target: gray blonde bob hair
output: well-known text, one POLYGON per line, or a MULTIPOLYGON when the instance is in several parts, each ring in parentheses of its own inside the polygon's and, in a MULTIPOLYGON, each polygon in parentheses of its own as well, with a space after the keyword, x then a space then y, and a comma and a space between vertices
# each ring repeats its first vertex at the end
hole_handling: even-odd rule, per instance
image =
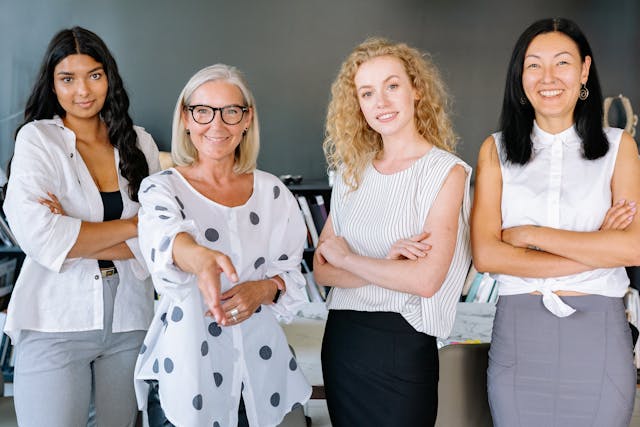
POLYGON ((259 134, 258 115, 256 110, 254 98, 246 83, 245 79, 237 68, 223 64, 215 64, 202 69, 192 76, 180 94, 176 104, 173 118, 171 152, 174 164, 180 166, 189 166, 198 160, 198 153, 191 140, 182 121, 182 115, 190 103, 190 99, 193 94, 201 85, 210 81, 222 80, 238 87, 243 95, 245 104, 253 110, 253 118, 235 153, 234 173, 249 173, 255 169, 259 150, 259 134))

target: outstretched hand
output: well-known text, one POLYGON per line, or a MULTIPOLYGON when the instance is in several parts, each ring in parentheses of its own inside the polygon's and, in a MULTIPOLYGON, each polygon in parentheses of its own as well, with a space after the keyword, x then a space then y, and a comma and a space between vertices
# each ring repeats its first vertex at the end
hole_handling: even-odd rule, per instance
POLYGON ((228 256, 220 252, 213 250, 208 250, 205 260, 201 263, 201 267, 196 274, 198 287, 201 293, 208 310, 207 313, 213 316, 218 323, 224 325, 229 323, 227 316, 222 306, 220 274, 224 273, 228 280, 232 283, 237 283, 238 277, 235 268, 228 256))

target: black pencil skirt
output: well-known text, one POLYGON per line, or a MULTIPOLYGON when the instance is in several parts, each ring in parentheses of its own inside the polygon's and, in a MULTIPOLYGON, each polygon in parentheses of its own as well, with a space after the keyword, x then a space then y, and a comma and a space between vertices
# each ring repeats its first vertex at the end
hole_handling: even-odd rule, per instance
POLYGON ((363 312, 344 310, 330 310, 323 340, 321 357, 326 396, 331 422, 334 427, 373 426, 433 426, 436 418, 438 401, 437 397, 439 365, 436 339, 412 328, 400 314, 385 312, 363 312))

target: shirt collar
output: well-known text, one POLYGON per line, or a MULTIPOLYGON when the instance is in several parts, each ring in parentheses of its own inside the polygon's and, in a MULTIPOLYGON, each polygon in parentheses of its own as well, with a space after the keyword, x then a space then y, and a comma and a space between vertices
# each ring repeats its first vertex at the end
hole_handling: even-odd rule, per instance
POLYGON ((540 128, 535 120, 534 120, 531 138, 534 150, 541 150, 549 147, 556 141, 560 141, 565 146, 569 147, 576 146, 581 147, 582 141, 576 130, 574 125, 557 134, 552 134, 545 131, 540 128))

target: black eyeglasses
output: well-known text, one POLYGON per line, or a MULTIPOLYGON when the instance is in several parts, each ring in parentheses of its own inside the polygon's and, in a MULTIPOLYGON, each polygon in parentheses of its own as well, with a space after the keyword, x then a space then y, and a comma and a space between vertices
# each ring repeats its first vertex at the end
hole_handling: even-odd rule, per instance
POLYGON ((232 105, 221 107, 213 107, 206 105, 193 105, 187 106, 187 110, 189 110, 195 122, 201 124, 207 124, 213 122, 217 110, 221 112, 221 118, 224 123, 228 125, 234 125, 239 123, 243 119, 244 115, 250 108, 246 106, 232 105))

